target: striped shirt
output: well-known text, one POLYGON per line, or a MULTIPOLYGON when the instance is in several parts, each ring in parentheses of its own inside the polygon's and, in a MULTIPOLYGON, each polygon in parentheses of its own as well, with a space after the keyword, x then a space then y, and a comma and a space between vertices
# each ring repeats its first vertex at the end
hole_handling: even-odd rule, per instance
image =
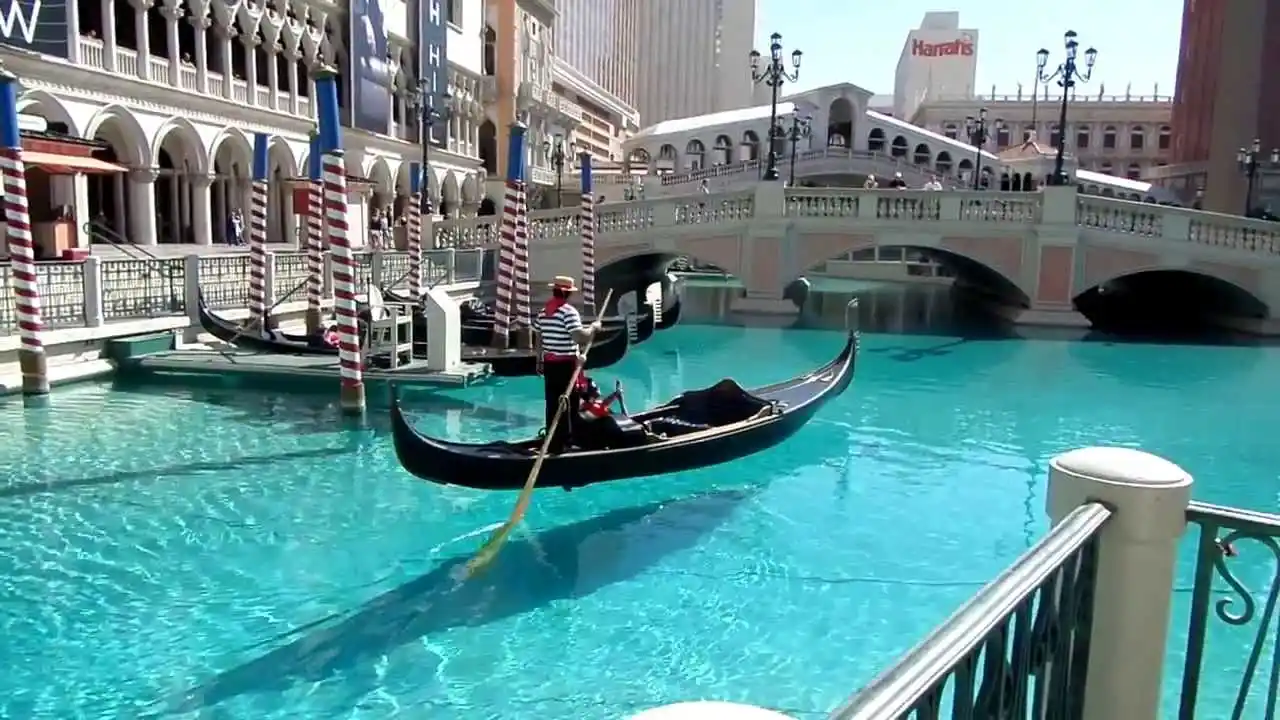
POLYGON ((567 303, 562 305, 552 314, 548 316, 545 312, 538 315, 536 325, 541 337, 541 346, 545 358, 558 357, 568 359, 576 356, 579 351, 578 345, 572 333, 583 328, 581 317, 577 309, 567 303))

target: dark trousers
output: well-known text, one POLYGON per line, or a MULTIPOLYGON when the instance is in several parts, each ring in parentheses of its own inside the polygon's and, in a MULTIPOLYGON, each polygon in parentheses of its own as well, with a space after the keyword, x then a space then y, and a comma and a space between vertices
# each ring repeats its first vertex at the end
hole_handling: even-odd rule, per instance
MULTIPOLYGON (((577 363, 571 360, 544 362, 543 367, 545 406, 545 426, 550 432, 551 424, 559 406, 560 397, 568 390, 577 363)), ((556 425, 549 448, 549 452, 558 453, 563 451, 572 433, 572 423, 578 412, 578 393, 570 393, 568 406, 556 425)))

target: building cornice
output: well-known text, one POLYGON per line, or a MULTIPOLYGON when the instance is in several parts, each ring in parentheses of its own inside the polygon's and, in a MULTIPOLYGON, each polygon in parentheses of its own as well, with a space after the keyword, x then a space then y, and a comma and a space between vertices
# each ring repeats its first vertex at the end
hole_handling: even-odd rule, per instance
POLYGON ((638 111, 613 94, 603 88, 561 58, 556 57, 553 62, 553 81, 558 82, 602 107, 617 114, 624 120, 638 126, 639 122, 638 111))

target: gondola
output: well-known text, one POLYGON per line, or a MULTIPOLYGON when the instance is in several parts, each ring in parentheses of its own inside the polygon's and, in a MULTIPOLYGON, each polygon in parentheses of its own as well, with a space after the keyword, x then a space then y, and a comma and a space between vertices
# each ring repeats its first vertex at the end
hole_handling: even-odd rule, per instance
POLYGON ((204 331, 225 343, 244 349, 268 353, 306 355, 338 355, 338 349, 324 343, 322 338, 272 331, 270 337, 265 337, 260 331, 246 328, 239 323, 225 319, 213 313, 204 298, 200 295, 197 308, 200 325, 204 331))
MULTIPOLYGON (((495 318, 493 308, 483 303, 469 302, 459 306, 462 339, 463 345, 487 345, 492 341, 495 318)), ((425 315, 417 304, 413 303, 409 296, 401 294, 383 287, 382 291, 385 301, 415 307, 414 322, 414 334, 419 337, 426 337, 426 320, 425 315)), ((625 328, 625 318, 618 316, 607 316, 602 319, 602 324, 606 332, 625 328)))
MULTIPOLYGON (((627 418, 617 418, 616 428, 624 441, 608 449, 572 450, 544 459, 537 486, 573 488, 602 482, 685 471, 732 461, 771 448, 795 434, 820 408, 846 390, 853 378, 858 345, 856 333, 850 333, 844 348, 834 361, 815 371, 787 381, 748 391, 729 378, 705 389, 686 392, 663 405, 627 418)), ((489 490, 513 490, 523 488, 542 440, 477 444, 448 442, 421 435, 406 419, 397 400, 392 407, 393 442, 400 464, 413 475, 432 482, 489 490)))
POLYGON ((675 326, 680 322, 682 303, 681 297, 677 296, 671 307, 663 310, 661 320, 657 322, 656 327, 658 331, 666 330, 675 326))

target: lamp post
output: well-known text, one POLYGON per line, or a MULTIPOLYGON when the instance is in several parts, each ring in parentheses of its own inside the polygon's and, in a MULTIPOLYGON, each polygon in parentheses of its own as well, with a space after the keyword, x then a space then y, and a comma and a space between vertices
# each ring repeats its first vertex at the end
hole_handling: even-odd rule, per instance
POLYGON ((755 83, 763 83, 769 87, 771 92, 769 131, 769 148, 767 166, 763 179, 767 181, 775 181, 779 179, 776 146, 779 135, 779 128, 777 122, 777 108, 781 88, 785 83, 797 81, 803 52, 797 49, 791 53, 791 57, 793 70, 789 72, 784 62, 781 42, 782 36, 775 32, 770 37, 770 52, 765 64, 761 66, 761 53, 752 49, 750 56, 752 78, 755 83))
POLYGON ((420 114, 419 139, 421 146, 421 167, 424 178, 422 184, 419 210, 422 215, 432 215, 433 211, 429 185, 425 179, 429 173, 429 152, 432 142, 432 130, 437 122, 447 123, 451 116, 450 101, 452 96, 447 92, 438 93, 434 98, 440 100, 438 109, 425 82, 411 100, 412 107, 420 114))
POLYGON ((1251 145, 1247 148, 1243 147, 1238 150, 1237 160, 1241 173, 1247 178, 1247 187, 1244 208, 1244 215, 1249 216, 1252 211, 1257 177, 1260 170, 1280 168, 1280 149, 1273 148, 1268 156, 1263 154, 1260 139, 1254 138, 1251 145))
POLYGON ((811 118, 807 116, 802 117, 797 114, 792 114, 790 126, 781 132, 783 136, 790 144, 789 173, 788 186, 795 187, 795 174, 797 145, 800 140, 810 137, 810 130, 811 118))
POLYGON ((556 204, 557 208, 563 207, 562 198, 562 184, 563 172, 567 158, 572 157, 574 152, 574 146, 572 142, 566 143, 562 133, 556 133, 553 140, 548 140, 543 142, 544 153, 548 155, 556 176, 556 204))
POLYGON ((1053 184, 1060 185, 1068 184, 1064 169, 1068 103, 1071 91, 1077 84, 1088 83, 1097 57, 1097 49, 1090 48, 1084 52, 1084 70, 1078 67, 1078 51, 1077 32, 1068 30, 1064 36, 1065 59, 1052 74, 1046 72, 1050 52, 1046 49, 1040 49, 1037 54, 1037 82, 1046 84, 1056 79, 1058 84, 1062 89, 1062 95, 1058 127, 1059 131, 1058 143, 1053 180, 1053 184))
POLYGON ((970 116, 965 118, 965 130, 970 142, 975 147, 975 167, 973 185, 974 190, 981 189, 981 179, 983 168, 982 149, 990 139, 990 130, 999 131, 1003 126, 1003 121, 998 118, 989 120, 987 108, 980 108, 977 117, 970 116))

